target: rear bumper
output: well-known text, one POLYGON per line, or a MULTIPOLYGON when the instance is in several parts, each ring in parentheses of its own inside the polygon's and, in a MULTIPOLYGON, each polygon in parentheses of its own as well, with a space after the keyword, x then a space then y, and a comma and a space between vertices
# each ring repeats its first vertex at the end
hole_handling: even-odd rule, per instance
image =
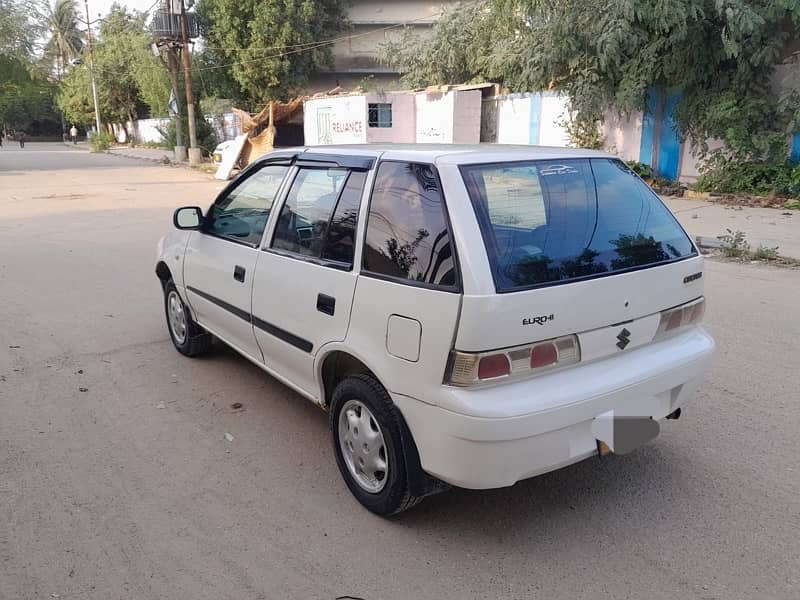
POLYGON ((597 453, 597 442, 592 430, 592 422, 598 416, 612 410, 617 416, 646 416, 659 420, 683 405, 692 395, 699 379, 709 367, 714 350, 714 340, 699 326, 667 340, 606 359, 506 385, 474 390, 444 387, 433 405, 401 394, 393 394, 394 401, 403 414, 415 440, 423 469, 436 477, 459 487, 481 489, 509 486, 520 480, 560 468, 597 453))

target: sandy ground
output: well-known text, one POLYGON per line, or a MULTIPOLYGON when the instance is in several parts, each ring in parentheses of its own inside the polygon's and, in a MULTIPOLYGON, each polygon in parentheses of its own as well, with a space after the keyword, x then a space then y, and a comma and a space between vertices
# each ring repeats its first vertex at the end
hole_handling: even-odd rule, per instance
POLYGON ((664 197, 665 202, 681 221, 692 237, 700 236, 713 238, 726 234, 727 230, 744 232, 752 250, 756 250, 760 246, 777 249, 780 255, 800 260, 800 211, 764 208, 729 206, 697 199, 664 197))
POLYGON ((720 344, 716 366, 681 420, 667 422, 659 439, 629 456, 590 460, 506 489, 480 492, 456 490, 429 499, 402 517, 384 521, 366 512, 351 498, 335 467, 324 413, 221 345, 203 360, 186 359, 172 349, 163 321, 161 292, 153 273, 155 246, 178 204, 208 204, 221 184, 195 172, 31 143, 23 152, 3 148, 0 157, 0 599, 246 599, 362 597, 366 600, 404 598, 619 598, 680 599, 799 598, 800 590, 800 460, 795 445, 800 426, 800 314, 800 272, 762 266, 708 262, 708 327, 720 344))

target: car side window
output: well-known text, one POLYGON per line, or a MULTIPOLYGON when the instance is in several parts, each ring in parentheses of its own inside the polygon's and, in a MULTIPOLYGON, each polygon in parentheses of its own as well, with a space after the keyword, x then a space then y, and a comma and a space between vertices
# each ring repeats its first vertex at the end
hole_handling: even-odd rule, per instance
POLYGON ((361 200, 366 178, 366 172, 351 172, 343 189, 332 218, 329 223, 325 242, 323 246, 321 259, 332 260, 352 265, 355 245, 355 236, 361 200))
POLYGON ((352 265, 356 223, 366 174, 339 168, 302 168, 298 172, 278 217, 271 248, 314 258, 329 260, 352 265))
POLYGON ((454 260, 454 251, 447 224, 440 183, 434 166, 426 164, 395 162, 384 162, 379 165, 371 199, 363 261, 364 270, 377 275, 451 288, 456 286, 456 266, 454 260))
POLYGON ((289 167, 284 165, 267 165, 248 177, 215 203, 212 207, 209 221, 204 232, 254 245, 259 245, 276 195, 289 167))

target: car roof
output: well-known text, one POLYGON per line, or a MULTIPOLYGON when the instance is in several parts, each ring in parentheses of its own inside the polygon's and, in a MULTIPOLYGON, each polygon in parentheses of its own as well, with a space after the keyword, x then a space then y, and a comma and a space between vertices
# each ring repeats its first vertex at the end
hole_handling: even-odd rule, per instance
POLYGON ((574 148, 522 145, 484 144, 379 144, 332 145, 279 149, 282 152, 305 152, 311 154, 336 154, 356 156, 367 156, 389 160, 400 160, 446 164, 469 164, 534 160, 592 158, 617 158, 613 155, 602 151, 574 148))

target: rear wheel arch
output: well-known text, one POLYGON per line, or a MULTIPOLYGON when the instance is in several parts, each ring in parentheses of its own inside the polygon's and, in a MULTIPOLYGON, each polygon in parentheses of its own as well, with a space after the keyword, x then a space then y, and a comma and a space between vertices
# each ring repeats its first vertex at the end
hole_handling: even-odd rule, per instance
POLYGON ((338 384, 349 376, 358 375, 368 375, 378 382, 381 381, 371 368, 358 358, 343 350, 333 350, 322 359, 322 365, 320 370, 322 393, 322 404, 324 408, 329 408, 335 390, 338 384))

